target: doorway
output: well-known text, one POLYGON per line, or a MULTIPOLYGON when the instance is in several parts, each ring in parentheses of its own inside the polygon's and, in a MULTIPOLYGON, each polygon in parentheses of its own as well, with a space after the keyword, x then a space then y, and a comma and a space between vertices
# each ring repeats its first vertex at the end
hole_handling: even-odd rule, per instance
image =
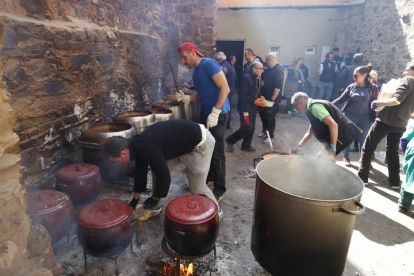
POLYGON ((242 76, 241 75, 243 66, 244 56, 244 48, 245 42, 244 40, 240 41, 229 41, 219 40, 216 42, 217 46, 217 52, 223 51, 227 58, 229 58, 233 54, 236 58, 235 70, 236 70, 237 79, 240 80, 242 76))

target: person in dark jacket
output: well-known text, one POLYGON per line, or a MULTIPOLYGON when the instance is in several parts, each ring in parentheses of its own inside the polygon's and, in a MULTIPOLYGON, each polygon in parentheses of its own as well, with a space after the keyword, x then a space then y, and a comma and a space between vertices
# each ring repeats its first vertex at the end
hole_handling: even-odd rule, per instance
POLYGON ((228 152, 233 152, 235 143, 240 140, 243 139, 241 150, 249 152, 255 152, 255 149, 251 145, 252 137, 254 133, 256 117, 257 107, 253 102, 259 97, 260 87, 260 78, 264 70, 262 63, 254 61, 250 67, 250 71, 243 76, 238 91, 238 109, 240 116, 240 128, 235 132, 225 139, 228 152))
MULTIPOLYGON (((266 69, 263 75, 263 79, 264 85, 261 89, 261 95, 265 97, 266 100, 275 102, 274 103, 273 107, 259 107, 259 113, 262 121, 263 127, 261 135, 258 137, 266 138, 267 136, 266 131, 269 131, 270 138, 273 140, 276 123, 276 115, 279 110, 279 104, 281 100, 283 84, 284 76, 283 67, 277 63, 277 57, 275 53, 269 53, 265 58, 268 69, 266 69)), ((267 138, 264 142, 268 142, 267 138)))
MULTIPOLYGON (((144 209, 150 211, 149 217, 161 214, 162 208, 157 206, 159 200, 167 196, 171 182, 170 171, 182 163, 187 167, 182 172, 192 194, 203 195, 209 198, 218 205, 218 203, 214 195, 206 185, 206 180, 210 165, 212 154, 214 149, 215 139, 207 128, 203 125, 187 120, 162 121, 152 125, 141 133, 129 139, 117 136, 111 137, 107 139, 105 147, 105 155, 112 161, 120 165, 128 164, 135 161, 134 190, 134 196, 130 203, 131 207, 135 209, 139 201, 141 193, 146 192, 148 167, 152 170, 155 180, 153 187, 153 195, 144 202, 144 209)), ((221 208, 219 208, 219 217, 222 216, 221 208)))
POLYGON ((336 67, 336 64, 333 62, 334 56, 332 52, 326 54, 326 58, 324 62, 323 63, 319 63, 318 74, 320 75, 320 79, 318 99, 323 99, 329 101, 331 100, 331 98, 333 90, 333 85, 338 71, 336 67))
POLYGON ((359 128, 348 119, 336 106, 329 102, 324 100, 314 100, 310 98, 303 92, 297 92, 292 98, 292 103, 298 111, 306 114, 311 124, 308 131, 293 151, 296 151, 306 145, 313 136, 324 145, 318 154, 318 157, 331 161, 335 161, 336 156, 355 140, 363 132, 359 128))
POLYGON ((354 76, 354 70, 358 67, 362 66, 363 58, 363 54, 361 53, 357 53, 353 55, 353 58, 352 65, 346 66, 344 70, 339 73, 336 79, 336 82, 342 93, 350 84, 354 83, 353 74, 354 76))
MULTIPOLYGON (((359 143, 358 144, 362 146, 371 125, 375 118, 376 113, 371 110, 371 103, 377 99, 379 92, 377 86, 369 81, 369 78, 372 67, 371 65, 356 67, 353 77, 355 82, 347 87, 342 95, 333 101, 332 103, 338 107, 343 104, 342 112, 355 124, 363 130, 363 132, 358 138, 359 143)), ((343 152, 343 160, 346 166, 350 166, 351 165, 349 156, 350 146, 348 146, 343 152)), ((359 153, 362 148, 358 148, 359 153)))

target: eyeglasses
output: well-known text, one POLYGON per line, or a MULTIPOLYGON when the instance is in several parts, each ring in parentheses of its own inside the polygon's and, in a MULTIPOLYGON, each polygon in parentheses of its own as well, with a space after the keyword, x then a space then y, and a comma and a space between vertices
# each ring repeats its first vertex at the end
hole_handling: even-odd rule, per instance
POLYGON ((262 66, 261 68, 255 67, 255 69, 264 70, 264 68, 262 66))
POLYGON ((356 77, 361 76, 361 74, 355 74, 354 73, 353 78, 358 78, 356 77))

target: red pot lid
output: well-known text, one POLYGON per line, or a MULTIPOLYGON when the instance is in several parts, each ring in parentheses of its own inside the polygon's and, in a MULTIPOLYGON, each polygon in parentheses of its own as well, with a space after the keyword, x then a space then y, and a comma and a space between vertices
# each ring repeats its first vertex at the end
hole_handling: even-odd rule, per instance
POLYGON ((120 224, 130 217, 132 209, 128 203, 124 201, 116 199, 106 199, 104 200, 97 201, 88 205, 81 210, 78 215, 77 218, 79 224, 86 228, 97 229, 103 229, 112 227, 120 224))
POLYGON ((58 211, 66 207, 69 203, 71 201, 70 196, 62 192, 54 190, 40 190, 28 194, 29 212, 32 215, 44 215, 53 213, 58 211))
POLYGON ((59 170, 57 174, 58 177, 62 179, 69 180, 81 180, 90 178, 95 176, 99 174, 99 168, 93 164, 79 163, 80 164, 75 164, 66 166, 59 170))
POLYGON ((218 212, 218 208, 216 204, 210 199, 204 196, 194 195, 188 195, 179 197, 170 202, 167 207, 165 213, 166 216, 173 221, 180 224, 191 225, 195 225, 204 223, 213 219, 218 212))

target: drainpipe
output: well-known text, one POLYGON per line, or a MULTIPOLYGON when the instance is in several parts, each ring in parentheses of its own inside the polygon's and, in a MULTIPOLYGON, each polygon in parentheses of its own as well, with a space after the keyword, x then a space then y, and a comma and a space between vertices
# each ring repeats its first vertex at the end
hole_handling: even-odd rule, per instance
POLYGON ((260 6, 238 7, 219 7, 218 11, 239 10, 260 9, 296 9, 300 10, 313 9, 322 9, 343 8, 347 8, 352 7, 361 6, 365 4, 365 0, 364 2, 345 4, 338 4, 316 5, 298 5, 292 6, 294 5, 286 6, 260 6))

